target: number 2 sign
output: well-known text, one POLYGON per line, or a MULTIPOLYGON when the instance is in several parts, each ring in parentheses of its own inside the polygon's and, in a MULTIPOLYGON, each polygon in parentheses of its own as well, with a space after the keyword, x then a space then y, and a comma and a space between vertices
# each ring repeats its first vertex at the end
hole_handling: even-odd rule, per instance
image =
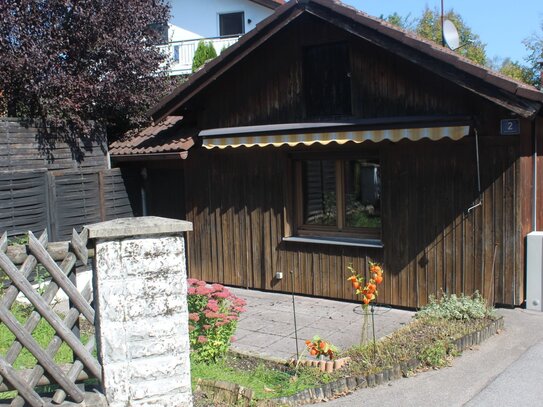
POLYGON ((500 134, 503 135, 516 135, 520 133, 520 123, 519 119, 504 119, 500 121, 500 134))

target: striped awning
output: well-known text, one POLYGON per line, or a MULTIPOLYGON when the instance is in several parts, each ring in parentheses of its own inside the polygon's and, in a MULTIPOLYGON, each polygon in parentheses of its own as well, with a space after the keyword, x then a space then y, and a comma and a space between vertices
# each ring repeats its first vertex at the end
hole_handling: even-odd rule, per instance
POLYGON ((284 145, 295 146, 300 144, 309 145, 317 143, 324 145, 334 142, 338 144, 344 144, 348 142, 362 143, 366 141, 379 142, 386 140, 397 142, 403 139, 414 141, 423 139, 438 140, 445 138, 458 140, 469 134, 469 125, 460 125, 458 126, 430 127, 365 130, 297 133, 291 134, 255 134, 225 135, 207 136, 203 137, 203 146, 208 149, 217 148, 222 149, 228 147, 236 148, 241 146, 250 147, 257 146, 261 147, 270 146, 280 147, 284 145))

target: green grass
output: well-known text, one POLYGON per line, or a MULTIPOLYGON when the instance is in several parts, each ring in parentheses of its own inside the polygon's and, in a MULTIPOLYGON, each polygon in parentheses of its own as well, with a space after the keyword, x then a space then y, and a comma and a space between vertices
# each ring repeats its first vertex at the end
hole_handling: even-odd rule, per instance
POLYGON ((321 372, 313 368, 300 368, 295 376, 295 370, 288 370, 282 371, 278 366, 275 368, 263 362, 253 362, 254 366, 248 367, 245 365, 239 366, 241 359, 246 360, 246 358, 238 358, 235 356, 229 355, 215 363, 208 364, 191 361, 191 371, 193 386, 194 388, 199 378, 204 379, 223 381, 234 383, 253 390, 255 399, 266 399, 293 395, 305 389, 314 387, 331 380, 331 376, 321 372))
MULTIPOLYGON (((33 337, 44 350, 55 334, 54 329, 42 318, 35 329, 32 334, 33 337)), ((4 324, 0 324, 0 353, 4 358, 15 337, 4 324)), ((31 368, 38 362, 27 349, 23 349, 13 365, 15 369, 24 369, 31 368)), ((24 324, 31 312, 31 308, 17 303, 12 306, 11 311, 20 323, 24 324)), ((71 363, 73 355, 71 349, 63 342, 54 359, 56 363, 71 363)))

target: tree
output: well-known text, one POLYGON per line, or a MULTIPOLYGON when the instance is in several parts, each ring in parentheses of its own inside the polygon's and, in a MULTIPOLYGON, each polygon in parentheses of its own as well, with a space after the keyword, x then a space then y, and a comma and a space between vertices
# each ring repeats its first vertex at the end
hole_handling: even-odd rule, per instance
MULTIPOLYGON (((488 63, 485 48, 485 44, 482 43, 478 35, 474 33, 464 22, 461 16, 452 9, 444 13, 444 18, 453 22, 458 30, 460 42, 460 48, 455 51, 460 54, 477 63, 484 65, 488 63)), ((420 35, 439 44, 443 43, 442 42, 441 14, 437 9, 432 9, 426 7, 416 25, 415 31, 420 35)))
POLYGON ((101 125, 133 125, 144 120, 144 113, 168 87, 168 82, 164 80, 164 70, 166 55, 154 45, 161 35, 154 27, 166 24, 169 18, 168 0, 0 0, 0 87, 7 101, 9 114, 22 117, 39 118, 57 133, 62 129, 64 137, 84 137, 92 133, 92 122, 101 125))
MULTIPOLYGON (((427 5, 422 13, 421 17, 412 19, 410 15, 403 17, 396 13, 391 14, 385 18, 381 18, 392 24, 409 31, 413 31, 419 35, 438 44, 442 44, 441 13, 436 9, 431 10, 427 5)), ((452 8, 444 14, 445 19, 451 20, 455 25, 459 33, 461 47, 455 51, 473 61, 483 65, 488 63, 485 50, 485 45, 480 40, 479 36, 475 34, 464 22, 460 15, 455 12, 452 8)))
POLYGON ((495 67, 494 68, 501 73, 519 81, 524 82, 528 84, 537 84, 534 80, 534 72, 528 67, 516 61, 513 61, 509 58, 507 58, 502 61, 500 65, 495 67))
POLYGON ((529 52, 529 56, 525 59, 528 63, 531 74, 531 83, 537 86, 543 90, 543 85, 541 82, 541 71, 543 68, 540 63, 543 61, 543 19, 540 26, 541 32, 532 34, 530 37, 526 38, 523 42, 529 52))
POLYGON ((212 43, 210 42, 199 41, 197 48, 194 55, 192 67, 192 72, 194 72, 203 65, 209 60, 217 57, 216 51, 212 43))

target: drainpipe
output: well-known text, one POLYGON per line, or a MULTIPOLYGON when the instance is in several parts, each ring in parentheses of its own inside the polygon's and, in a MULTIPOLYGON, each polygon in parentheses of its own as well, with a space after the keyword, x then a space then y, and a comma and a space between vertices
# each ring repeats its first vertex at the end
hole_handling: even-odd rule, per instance
POLYGON ((534 121, 533 130, 533 149, 534 147, 533 156, 533 185, 532 208, 532 231, 537 231, 537 201, 538 181, 537 177, 538 167, 537 165, 538 161, 538 145, 537 141, 538 133, 538 122, 537 117, 534 121))
POLYGON ((146 190, 148 182, 148 178, 147 169, 144 167, 141 171, 141 188, 140 190, 141 194, 142 216, 146 216, 148 215, 147 202, 146 190))

